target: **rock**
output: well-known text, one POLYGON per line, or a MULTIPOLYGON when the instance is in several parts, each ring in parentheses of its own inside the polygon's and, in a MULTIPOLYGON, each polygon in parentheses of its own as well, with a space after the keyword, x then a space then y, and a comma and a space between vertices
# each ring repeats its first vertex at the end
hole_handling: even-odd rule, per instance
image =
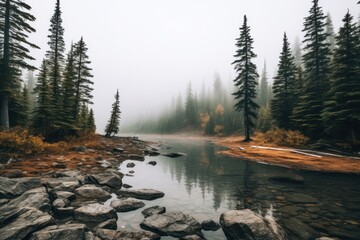
POLYGON ((112 201, 111 202, 110 206, 114 208, 117 212, 126 212, 135 210, 141 208, 145 206, 145 203, 134 198, 125 198, 123 199, 116 199, 112 201))
POLYGON ((136 231, 116 230, 118 231, 112 230, 103 229, 99 229, 96 231, 96 235, 103 240, 116 240, 120 239, 133 240, 159 240, 160 236, 157 234, 151 232, 145 231, 136 231))
POLYGON ((287 200, 294 203, 318 203, 318 201, 315 197, 302 193, 293 193, 286 196, 287 200))
POLYGON ((146 218, 152 215, 157 214, 161 214, 166 212, 166 208, 164 207, 156 206, 152 206, 154 207, 150 207, 145 209, 141 212, 145 218, 146 218))
POLYGON ((252 211, 248 209, 242 210, 231 210, 221 214, 220 223, 227 239, 261 240, 266 240, 277 239, 276 235, 272 231, 268 226, 265 220, 260 216, 256 214, 252 211))
POLYGON ((132 188, 132 186, 128 184, 123 184, 122 187, 126 189, 131 188, 132 188))
POLYGON ((131 162, 127 163, 126 167, 128 168, 132 168, 135 167, 135 163, 131 162))
POLYGON ((139 199, 149 200, 153 200, 158 198, 162 198, 164 195, 164 193, 160 191, 152 189, 147 189, 131 190, 125 189, 127 190, 121 190, 117 191, 117 194, 122 197, 131 197, 139 199))
POLYGON ((202 229, 206 231, 216 231, 221 227, 220 224, 217 223, 212 220, 206 220, 204 221, 203 221, 201 225, 202 225, 202 229))
POLYGON ((19 178, 24 176, 24 172, 18 169, 10 169, 8 170, 4 173, 2 175, 3 177, 10 178, 19 178))
POLYGON ((115 210, 111 207, 106 206, 96 203, 94 203, 75 209, 74 214, 75 219, 79 221, 90 222, 103 222, 109 219, 118 219, 117 214, 115 210))
POLYGON ((79 181, 72 178, 67 177, 61 178, 54 178, 46 179, 42 178, 41 180, 42 182, 46 187, 54 192, 59 191, 63 191, 74 192, 75 188, 78 188, 80 185, 79 181))
POLYGON ((123 153, 125 150, 124 149, 120 147, 116 147, 115 149, 114 147, 112 151, 115 153, 123 153))
POLYGON ((117 228, 117 223, 116 219, 110 219, 106 221, 99 224, 95 229, 103 229, 116 230, 117 228))
POLYGON ((0 228, 0 240, 12 240, 23 239, 30 234, 47 226, 53 223, 54 219, 48 214, 38 210, 34 208, 24 208, 19 211, 17 216, 13 216, 13 218, 6 221, 6 225, 0 228))
POLYGON ((74 212, 74 207, 67 207, 65 208, 55 208, 54 211, 55 215, 60 218, 64 218, 73 216, 74 212))
POLYGON ((27 177, 21 178, 11 179, 3 177, 0 177, 0 199, 3 198, 13 198, 19 196, 28 190, 35 188, 41 187, 41 183, 40 178, 27 177))
POLYGON ((147 163, 153 166, 154 166, 158 163, 155 161, 150 161, 147 163))
POLYGON ((56 191, 55 194, 57 198, 66 199, 70 201, 74 200, 75 198, 76 200, 76 195, 74 193, 65 191, 56 191))
POLYGON ((144 161, 145 160, 144 156, 135 154, 129 154, 128 157, 128 159, 133 160, 144 161))
POLYGON ((278 176, 274 176, 269 178, 269 180, 279 182, 285 183, 298 184, 304 184, 304 178, 302 176, 294 174, 283 173, 278 176))
POLYGON ((84 152, 88 149, 84 146, 78 146, 70 148, 71 151, 82 152, 84 152))
POLYGON ((94 185, 85 185, 80 187, 75 190, 75 194, 83 198, 90 199, 96 199, 101 201, 105 201, 111 198, 111 194, 106 191, 94 185))
POLYGON ((192 217, 181 212, 177 211, 178 212, 172 212, 161 214, 155 214, 145 219, 140 225, 141 228, 157 233, 163 236, 167 236, 178 237, 178 238, 187 236, 188 235, 202 235, 201 230, 201 224, 192 217))
POLYGON ((96 235, 92 232, 85 232, 85 240, 103 240, 99 238, 95 236, 96 235))
POLYGON ((318 233, 312 228, 296 218, 290 218, 286 220, 288 221, 284 221, 284 227, 285 227, 290 230, 293 234, 297 236, 301 239, 313 239, 317 237, 320 237, 318 233))
POLYGON ((41 230, 36 232, 31 235, 29 240, 64 240, 62 239, 71 240, 84 240, 85 238, 85 232, 86 226, 83 224, 66 224, 64 225, 57 225, 49 226, 41 230))
POLYGON ((106 186, 113 188, 118 188, 119 190, 122 186, 122 177, 118 174, 110 171, 106 171, 103 173, 93 175, 99 185, 106 186))
POLYGON ((165 153, 161 155, 171 158, 176 158, 180 157, 185 156, 188 154, 177 152, 179 153, 165 153))
POLYGON ((53 166, 51 167, 64 169, 68 166, 66 164, 57 162, 53 162, 52 165, 53 166))
POLYGON ((51 204, 56 208, 64 208, 69 202, 69 200, 60 198, 58 198, 51 204))
POLYGON ((29 190, 25 192, 20 196, 16 198, 11 200, 6 204, 0 207, 0 212, 9 207, 26 208, 24 207, 34 208, 42 210, 49 210, 50 208, 50 204, 49 206, 50 200, 48 199, 48 195, 45 188, 43 187, 39 187, 41 188, 36 188, 29 190))
POLYGON ((203 240, 205 239, 197 235, 190 235, 180 238, 180 240, 203 240))
POLYGON ((145 149, 144 152, 145 155, 150 156, 159 156, 160 154, 157 149, 145 149))

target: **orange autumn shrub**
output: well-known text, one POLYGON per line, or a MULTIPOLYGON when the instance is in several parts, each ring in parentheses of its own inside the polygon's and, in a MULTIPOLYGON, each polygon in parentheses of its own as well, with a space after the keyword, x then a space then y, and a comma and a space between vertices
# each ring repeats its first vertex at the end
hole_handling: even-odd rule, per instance
POLYGON ((299 147, 305 146, 309 141, 309 138, 304 135, 299 131, 286 130, 277 128, 273 129, 266 132, 267 133, 261 134, 261 138, 262 138, 268 143, 272 143, 280 146, 299 147))

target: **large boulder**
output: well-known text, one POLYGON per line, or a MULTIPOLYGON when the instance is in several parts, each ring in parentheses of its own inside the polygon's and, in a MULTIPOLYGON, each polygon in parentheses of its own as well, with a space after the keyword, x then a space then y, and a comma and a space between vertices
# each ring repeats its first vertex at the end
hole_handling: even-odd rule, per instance
POLYGON ((100 223, 105 221, 109 219, 117 219, 118 217, 116 211, 111 207, 102 205, 97 203, 93 203, 76 209, 74 212, 74 216, 76 220, 80 221, 89 222, 96 222, 100 223))
POLYGON ((23 239, 30 234, 47 226, 54 223, 54 219, 50 215, 34 208, 24 208, 19 211, 17 216, 5 222, 4 226, 0 230, 0 240, 8 240, 23 239))
POLYGON ((30 240, 65 240, 63 239, 70 240, 84 240, 85 236, 85 232, 86 226, 83 224, 67 224, 65 225, 57 225, 49 226, 41 230, 34 233, 30 236, 30 240))
POLYGON ((43 185, 44 185, 50 190, 54 192, 59 191, 63 191, 74 192, 74 190, 80 186, 80 181, 71 177, 61 177, 59 178, 42 178, 41 181, 43 185))
POLYGON ((151 232, 145 231, 134 231, 118 230, 98 229, 95 234, 100 238, 104 240, 116 240, 120 239, 133 240, 141 240, 145 239, 150 240, 156 240, 160 239, 160 235, 151 232))
POLYGON ((11 178, 0 177, 0 199, 3 198, 13 198, 19 196, 25 192, 33 188, 36 188, 41 187, 41 183, 40 178, 26 177, 22 178, 10 179, 11 178))
POLYGON ((152 206, 154 207, 150 207, 145 209, 141 212, 145 218, 146 218, 152 215, 157 214, 161 214, 166 212, 166 208, 164 207, 156 206, 152 206))
POLYGON ((164 195, 164 193, 160 191, 152 189, 145 189, 131 190, 127 189, 125 190, 121 190, 117 191, 117 194, 122 197, 131 197, 139 199, 149 200, 153 200, 158 198, 162 198, 164 195))
POLYGON ((201 224, 196 220, 192 217, 179 211, 174 212, 170 212, 162 214, 155 214, 145 219, 140 225, 141 228, 157 233, 163 236, 170 236, 179 238, 184 237, 188 235, 198 235, 202 236, 201 229, 201 224))
POLYGON ((221 214, 220 223, 224 232, 228 240, 236 239, 253 240, 271 240, 278 239, 274 233, 268 225, 265 219, 259 215, 248 209, 242 210, 231 210, 221 214))
POLYGON ((101 188, 94 185, 85 185, 76 189, 75 192, 76 195, 86 199, 96 199, 101 201, 105 201, 111 198, 111 194, 101 188))
POLYGON ((126 212, 135 210, 141 208, 145 206, 145 203, 134 198, 125 198, 121 199, 118 199, 112 200, 110 206, 114 208, 117 212, 126 212))
POLYGON ((112 188, 116 188, 120 189, 122 186, 122 177, 120 173, 118 173, 111 171, 105 171, 105 172, 97 174, 85 176, 85 183, 92 184, 98 184, 103 186, 107 186, 112 188))

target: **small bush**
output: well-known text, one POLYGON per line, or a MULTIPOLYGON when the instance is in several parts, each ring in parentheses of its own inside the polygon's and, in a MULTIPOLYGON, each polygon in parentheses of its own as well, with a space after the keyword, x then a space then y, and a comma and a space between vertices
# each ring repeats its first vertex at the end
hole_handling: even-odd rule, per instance
POLYGON ((270 130, 263 134, 261 134, 265 141, 265 142, 269 143, 273 143, 277 145, 293 147, 301 147, 305 145, 309 142, 309 138, 303 135, 301 132, 297 131, 287 130, 276 128, 277 129, 270 130))

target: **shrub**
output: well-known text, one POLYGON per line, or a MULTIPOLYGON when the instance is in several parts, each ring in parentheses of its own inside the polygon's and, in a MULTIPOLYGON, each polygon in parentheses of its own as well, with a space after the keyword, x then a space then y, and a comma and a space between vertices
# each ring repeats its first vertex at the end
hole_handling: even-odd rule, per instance
POLYGON ((309 142, 309 138, 303 135, 301 132, 297 131, 287 130, 276 128, 277 129, 270 130, 263 134, 262 135, 264 139, 267 143, 273 143, 277 145, 293 147, 300 147, 305 145, 309 142))

